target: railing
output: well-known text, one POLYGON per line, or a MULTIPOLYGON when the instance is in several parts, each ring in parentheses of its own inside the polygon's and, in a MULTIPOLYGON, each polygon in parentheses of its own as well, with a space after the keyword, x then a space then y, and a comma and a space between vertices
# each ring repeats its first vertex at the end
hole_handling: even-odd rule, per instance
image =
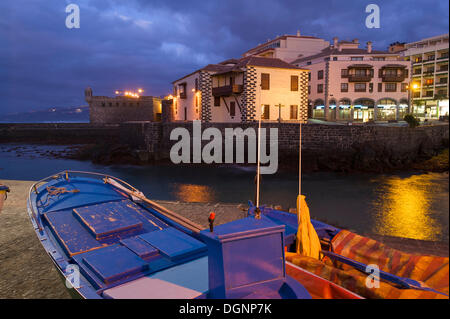
POLYGON ((405 80, 405 76, 403 75, 382 75, 382 81, 385 82, 403 82, 405 80))
POLYGON ((369 82, 374 77, 371 75, 350 75, 352 74, 348 75, 348 81, 351 82, 369 82))
POLYGON ((215 96, 228 96, 234 94, 239 94, 243 92, 243 85, 239 85, 235 84, 234 85, 230 85, 212 88, 212 95, 215 96))

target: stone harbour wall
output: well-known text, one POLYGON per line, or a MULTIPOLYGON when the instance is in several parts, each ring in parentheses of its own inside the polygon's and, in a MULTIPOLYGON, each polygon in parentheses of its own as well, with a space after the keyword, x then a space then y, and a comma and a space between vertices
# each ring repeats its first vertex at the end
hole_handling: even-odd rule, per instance
MULTIPOLYGON (((447 123, 422 126, 413 129, 405 126, 361 125, 346 126, 342 125, 302 124, 302 157, 304 169, 312 171, 319 170, 348 171, 356 170, 371 171, 383 171, 387 169, 404 168, 418 160, 430 158, 443 148, 448 147, 449 135, 449 127, 447 123)), ((179 127, 186 128, 190 134, 192 150, 192 122, 133 122, 117 124, 77 124, 73 123, 55 124, 0 124, 0 143, 15 142, 29 142, 75 144, 94 144, 102 146, 101 152, 108 152, 118 145, 127 146, 121 152, 136 152, 142 161, 161 160, 169 160, 171 147, 178 141, 170 141, 171 130, 179 127), (110 145, 114 147, 103 147, 110 145)), ((299 123, 262 123, 263 128, 278 128, 279 165, 296 167, 298 163, 299 123)), ((226 128, 254 128, 257 133, 258 123, 201 123, 202 131, 210 127, 218 128, 221 132, 224 140, 226 128)), ((210 141, 202 141, 203 146, 210 141)), ((223 155, 226 150, 222 144, 223 155)))
MULTIPOLYGON (((346 171, 356 169, 379 171, 385 168, 395 168, 407 165, 421 158, 431 157, 436 151, 448 146, 449 132, 449 124, 432 125, 415 128, 373 125, 355 125, 351 126, 335 125, 303 124, 302 129, 302 154, 303 164, 306 169, 313 170, 325 169, 346 171)), ((150 153, 150 158, 161 159, 168 159, 170 155, 170 149, 178 141, 170 141, 170 134, 172 130, 178 127, 186 128, 190 133, 192 150, 192 122, 172 122, 170 123, 148 123, 141 128, 145 135, 143 147, 150 153)), ((269 128, 278 128, 278 147, 280 165, 297 165, 298 161, 299 137, 299 123, 263 123, 262 127, 267 129, 266 134, 269 140, 269 128)), ((257 123, 201 123, 202 131, 210 127, 218 128, 224 137, 226 128, 240 128, 245 129, 251 127, 257 132, 257 123)), ((202 146, 208 143, 210 141, 202 141, 202 146)), ((222 150, 226 149, 222 144, 222 150)))

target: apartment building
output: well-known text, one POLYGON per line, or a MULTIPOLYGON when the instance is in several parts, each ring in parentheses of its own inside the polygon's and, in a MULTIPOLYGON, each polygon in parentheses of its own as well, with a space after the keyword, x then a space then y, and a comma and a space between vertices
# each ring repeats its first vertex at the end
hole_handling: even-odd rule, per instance
POLYGON ((289 63, 299 58, 316 54, 327 48, 330 44, 329 42, 319 38, 311 36, 302 36, 298 30, 296 35, 287 35, 277 36, 275 39, 269 40, 265 43, 259 45, 247 51, 243 54, 243 57, 254 56, 277 58, 289 63))
POLYGON ((423 119, 437 119, 441 116, 449 116, 449 101, 448 97, 449 87, 448 79, 449 67, 449 34, 444 34, 405 44, 400 48, 397 43, 396 49, 411 65, 412 112, 416 116, 423 119))
POLYGON ((265 121, 307 121, 307 91, 308 71, 292 65, 280 59, 250 55, 239 59, 230 59, 217 64, 210 64, 173 82, 173 103, 175 120, 182 121, 201 120, 207 122, 252 122, 260 118, 265 121))
POLYGON ((373 50, 372 42, 367 42, 366 48, 361 48, 358 39, 350 41, 340 41, 334 37, 333 43, 316 54, 299 58, 290 63, 310 70, 308 91, 309 97, 309 117, 334 121, 385 121, 402 119, 408 111, 408 89, 410 69, 410 63, 406 61, 397 53, 373 50))

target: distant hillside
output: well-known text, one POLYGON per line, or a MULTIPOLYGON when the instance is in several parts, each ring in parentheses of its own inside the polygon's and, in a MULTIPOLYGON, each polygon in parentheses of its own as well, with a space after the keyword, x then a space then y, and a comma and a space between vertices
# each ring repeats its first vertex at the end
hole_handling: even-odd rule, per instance
POLYGON ((0 123, 42 123, 65 122, 71 122, 80 123, 89 122, 89 106, 80 106, 78 107, 69 107, 65 108, 61 107, 55 107, 44 110, 40 110, 18 113, 12 113, 4 115, 0 115, 0 123))

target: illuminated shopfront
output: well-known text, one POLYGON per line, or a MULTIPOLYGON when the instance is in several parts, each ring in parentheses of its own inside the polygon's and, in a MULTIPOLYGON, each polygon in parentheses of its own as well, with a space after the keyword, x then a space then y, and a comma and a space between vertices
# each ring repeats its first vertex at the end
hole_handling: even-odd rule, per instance
POLYGON ((325 118, 325 110, 324 101, 321 99, 316 99, 313 106, 313 118, 321 118, 321 119, 325 118))
POLYGON ((358 99, 354 101, 353 120, 358 121, 366 122, 374 119, 374 101, 369 99, 358 99))
POLYGON ((391 99, 382 99, 378 101, 377 106, 377 120, 379 121, 383 121, 396 120, 397 116, 397 104, 395 100, 391 99))

